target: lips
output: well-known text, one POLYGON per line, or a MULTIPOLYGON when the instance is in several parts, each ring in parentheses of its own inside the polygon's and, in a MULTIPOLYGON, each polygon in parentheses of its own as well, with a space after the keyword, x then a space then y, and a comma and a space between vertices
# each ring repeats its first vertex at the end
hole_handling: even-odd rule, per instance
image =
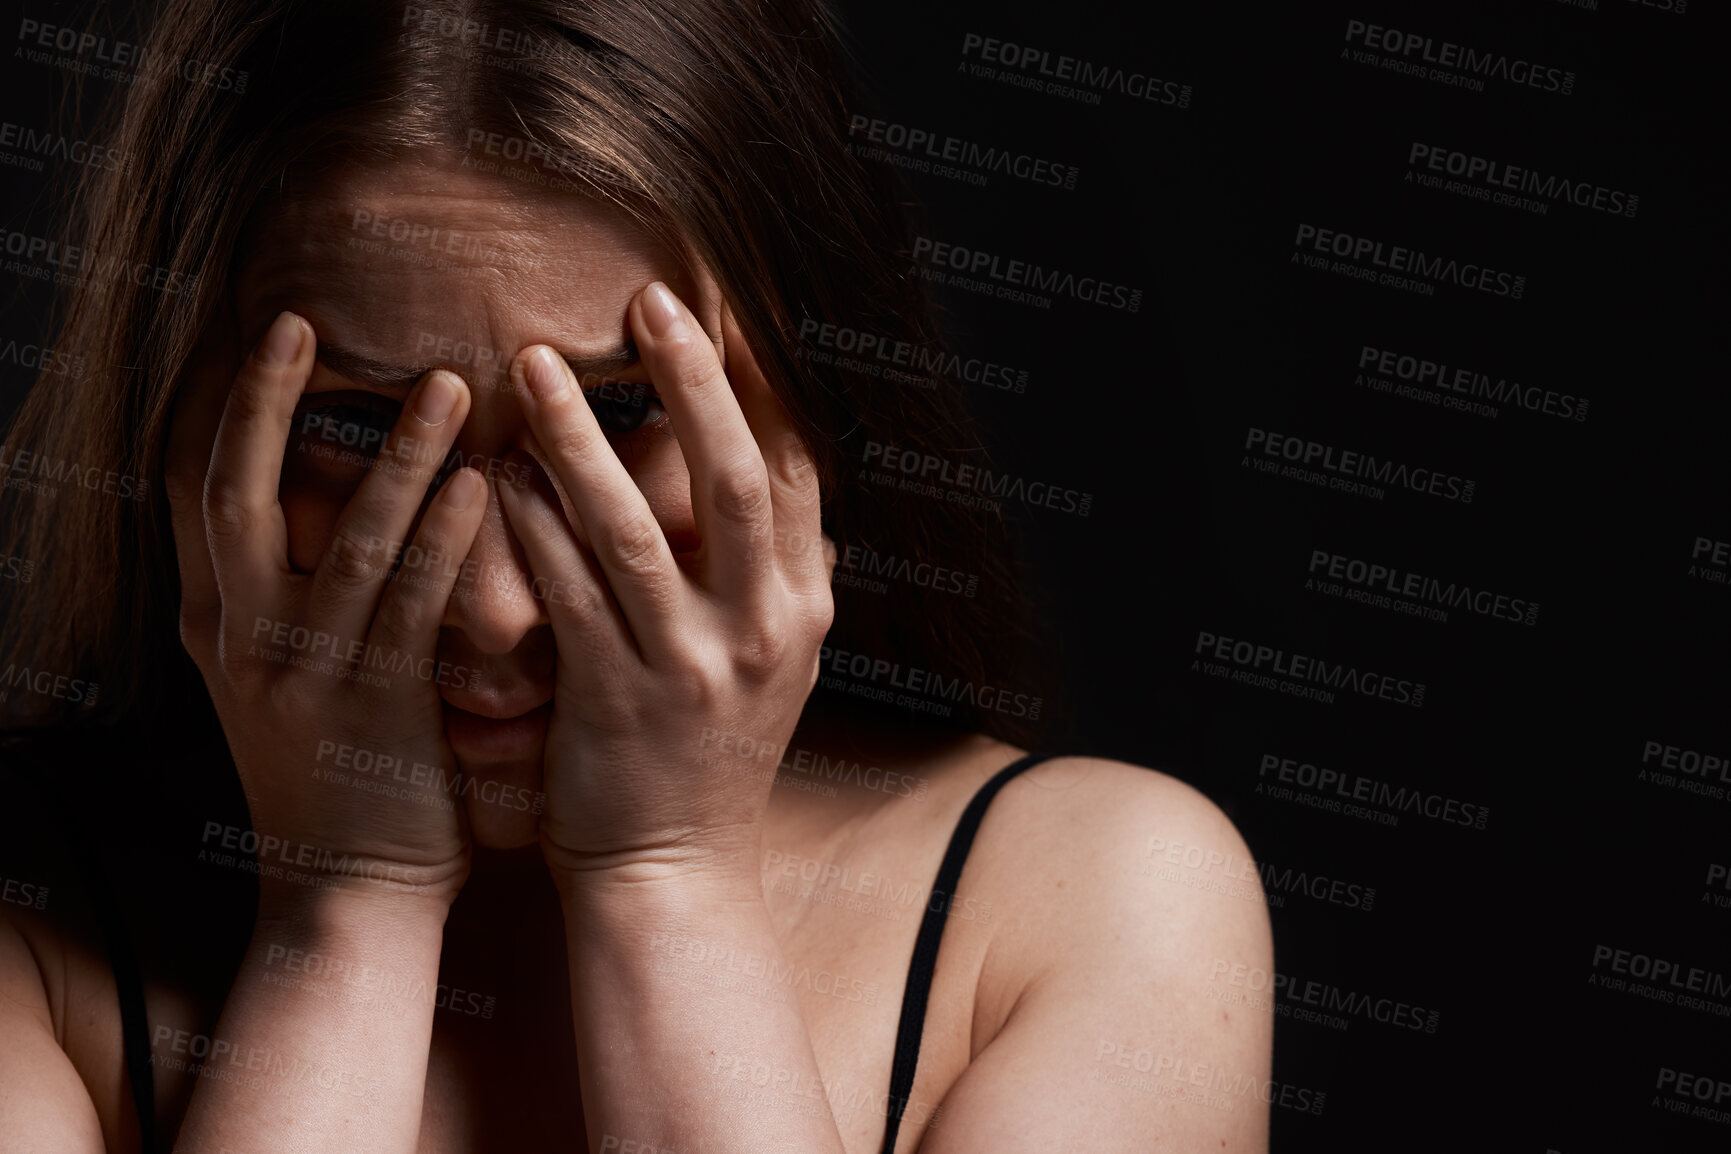
POLYGON ((460 760, 471 765, 512 761, 536 754, 544 743, 552 709, 551 698, 527 688, 518 692, 505 692, 482 695, 454 692, 444 693, 446 736, 460 760))

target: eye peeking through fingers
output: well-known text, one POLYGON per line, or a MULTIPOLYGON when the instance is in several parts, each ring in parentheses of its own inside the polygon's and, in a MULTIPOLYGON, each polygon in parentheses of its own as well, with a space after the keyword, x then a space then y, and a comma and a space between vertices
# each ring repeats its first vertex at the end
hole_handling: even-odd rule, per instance
POLYGON ((316 393, 305 397, 296 411, 287 448, 287 461, 291 468, 306 468, 329 478, 351 477, 357 482, 377 456, 401 414, 401 405, 373 393, 358 391, 316 393))
POLYGON ((671 425, 662 402, 653 385, 645 382, 603 379, 583 382, 584 396, 603 431, 614 441, 626 441, 640 434, 645 436, 670 434, 671 425))

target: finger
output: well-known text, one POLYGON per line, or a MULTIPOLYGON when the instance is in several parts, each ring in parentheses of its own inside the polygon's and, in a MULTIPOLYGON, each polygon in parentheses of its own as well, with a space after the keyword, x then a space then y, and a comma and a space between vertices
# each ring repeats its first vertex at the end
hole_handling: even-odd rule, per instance
POLYGON ((770 387, 742 333, 730 306, 724 303, 721 320, 726 356, 726 375, 735 390, 741 410, 764 461, 771 493, 775 551, 784 573, 792 583, 807 588, 827 586, 833 563, 826 554, 826 545, 831 554, 835 548, 822 533, 820 484, 815 464, 786 409, 770 387))
POLYGON ((201 667, 214 653, 221 606, 204 518, 203 495, 226 394, 234 379, 239 339, 231 317, 219 312, 203 335, 189 360, 169 421, 169 438, 164 461, 165 491, 168 499, 181 587, 180 628, 183 644, 201 667))
POLYGON ((467 467, 457 470, 445 482, 423 516, 405 560, 383 592, 367 641, 369 648, 377 646, 393 656, 401 652, 417 663, 434 656, 440 625, 457 578, 487 511, 486 482, 480 471, 467 467))
POLYGON ((419 381, 377 457, 336 522, 330 542, 313 578, 307 619, 343 638, 367 636, 390 570, 390 551, 401 548, 426 498, 428 487, 443 463, 469 411, 470 393, 461 378, 446 370, 434 370, 419 381))
POLYGON ((641 357, 664 402, 690 473, 693 510, 702 546, 702 579, 705 587, 735 604, 767 601, 770 591, 765 578, 774 568, 772 494, 764 461, 715 349, 694 316, 663 283, 654 282, 634 298, 628 314, 641 357))
MULTIPOLYGON (((532 428, 570 502, 632 637, 645 655, 666 651, 673 638, 668 622, 679 613, 685 599, 685 579, 648 504, 606 438, 565 361, 546 346, 530 346, 515 357, 510 371, 532 428)), ((551 579, 557 579, 557 571, 542 571, 551 579)))
POLYGON ((287 310, 280 314, 234 378, 217 432, 203 495, 203 510, 218 591, 226 604, 273 589, 289 571, 286 525, 277 498, 293 412, 312 369, 316 343, 309 324, 287 310))
POLYGON ((501 485, 499 489, 502 507, 534 573, 533 591, 546 608, 562 662, 570 655, 593 655, 636 651, 632 636, 597 559, 577 542, 547 474, 531 462, 524 469, 531 480, 524 486, 501 485))

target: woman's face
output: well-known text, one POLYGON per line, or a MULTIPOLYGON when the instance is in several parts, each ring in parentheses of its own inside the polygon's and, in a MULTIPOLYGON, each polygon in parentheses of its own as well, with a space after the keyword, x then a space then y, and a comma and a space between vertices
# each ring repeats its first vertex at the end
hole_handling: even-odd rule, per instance
POLYGON ((519 482, 529 463, 513 449, 543 463, 506 374, 523 346, 546 343, 569 358, 617 452, 649 503, 676 556, 696 550, 687 466, 630 341, 626 305, 646 284, 661 279, 687 302, 720 346, 720 301, 711 281, 685 275, 681 261, 608 206, 479 174, 455 163, 350 169, 332 177, 264 222, 232 288, 240 350, 251 349, 281 309, 309 319, 318 339, 318 358, 289 437, 280 490, 292 566, 307 574, 319 567, 341 511, 364 476, 369 453, 391 429, 408 389, 430 368, 449 368, 467 382, 473 403, 453 450, 488 478, 488 507, 443 618, 436 657, 452 666, 483 672, 441 685, 447 733, 463 777, 477 785, 463 794, 476 844, 505 849, 534 841, 538 818, 523 804, 541 788, 543 745, 554 682, 555 641, 537 592, 549 592, 545 574, 538 585, 500 507, 498 485, 519 482))

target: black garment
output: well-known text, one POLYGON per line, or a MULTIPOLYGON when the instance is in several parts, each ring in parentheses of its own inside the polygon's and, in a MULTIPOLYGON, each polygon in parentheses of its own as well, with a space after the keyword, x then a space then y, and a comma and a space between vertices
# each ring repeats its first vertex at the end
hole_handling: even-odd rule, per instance
POLYGON ((931 984, 948 913, 961 872, 987 807, 1002 787, 1017 775, 1055 754, 1028 754, 1003 769, 981 787, 961 815, 939 869, 915 943, 899 1021, 887 1105, 887 1127, 881 1154, 893 1154, 901 1120, 906 1110, 914 1081, 931 984))

